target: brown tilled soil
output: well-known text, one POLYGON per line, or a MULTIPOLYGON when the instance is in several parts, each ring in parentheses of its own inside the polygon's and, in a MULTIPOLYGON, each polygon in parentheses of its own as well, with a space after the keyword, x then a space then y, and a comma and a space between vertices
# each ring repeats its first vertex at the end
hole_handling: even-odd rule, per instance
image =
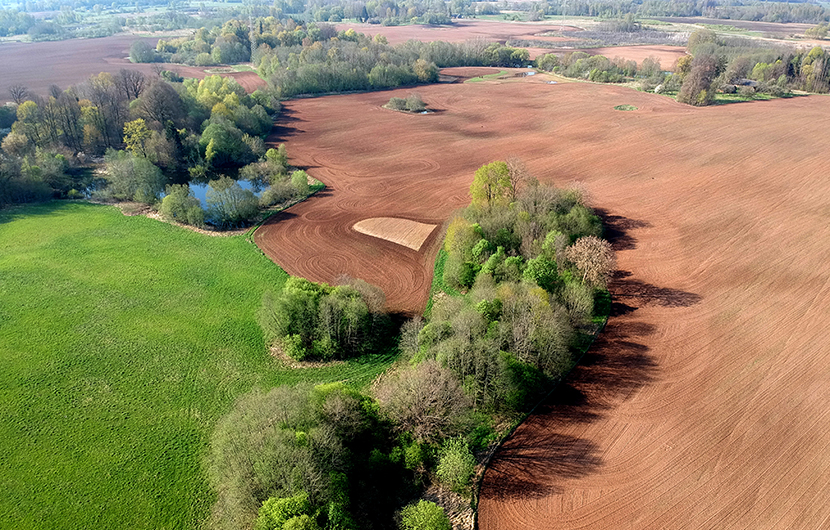
POLYGON ((659 60, 661 65, 664 70, 671 70, 676 60, 680 57, 686 55, 686 51, 685 47, 658 45, 639 45, 635 46, 627 46, 596 48, 578 50, 594 55, 599 54, 611 59, 619 57, 628 60, 635 60, 639 66, 645 58, 655 58, 659 60))
POLYGON ((454 21, 452 25, 440 26, 413 25, 399 26, 386 26, 367 24, 340 23, 335 25, 338 31, 344 31, 352 28, 356 31, 373 37, 379 34, 385 36, 390 44, 399 44, 412 39, 425 42, 439 41, 452 42, 464 42, 470 40, 483 39, 489 42, 504 42, 509 39, 529 39, 547 41, 566 41, 570 39, 562 37, 542 37, 537 35, 549 32, 558 32, 579 31, 580 27, 562 26, 551 21, 522 23, 516 22, 502 22, 466 19, 454 21))
MULTIPOLYGON (((116 73, 124 68, 138 70, 150 77, 155 77, 152 64, 134 64, 129 61, 129 49, 134 40, 143 40, 155 47, 158 38, 140 38, 129 34, 96 39, 76 39, 52 42, 28 43, 0 43, 0 63, 2 70, 0 77, 0 103, 10 100, 9 87, 15 84, 21 84, 27 87, 34 93, 42 96, 48 94, 48 87, 54 84, 64 89, 84 81, 92 75, 102 72, 116 73)), ((220 75, 233 77, 249 92, 266 84, 255 72, 241 72, 220 75)), ((203 78, 207 75, 202 68, 170 64, 163 64, 164 69, 176 71, 184 77, 203 78)))
POLYGON ((393 308, 417 311, 424 307, 440 233, 436 231, 420 253, 355 232, 349 227, 361 218, 389 216, 440 224, 468 201, 467 188, 480 164, 518 154, 540 179, 561 184, 581 180, 606 218, 621 267, 613 283, 614 311, 600 340, 543 409, 529 419, 500 450, 485 478, 479 518, 481 530, 580 528, 625 529, 736 528, 817 529, 830 525, 830 349, 826 335, 830 303, 830 192, 825 149, 830 108, 827 97, 816 96, 697 109, 620 87, 578 83, 545 84, 542 75, 515 80, 419 87, 423 100, 438 112, 421 117, 381 109, 391 96, 406 96, 408 90, 289 101, 286 118, 273 140, 286 141, 292 160, 329 185, 327 192, 297 206, 256 233, 256 241, 289 272, 331 282, 341 271, 383 286, 393 308), (636 112, 613 111, 618 104, 634 104, 636 112))

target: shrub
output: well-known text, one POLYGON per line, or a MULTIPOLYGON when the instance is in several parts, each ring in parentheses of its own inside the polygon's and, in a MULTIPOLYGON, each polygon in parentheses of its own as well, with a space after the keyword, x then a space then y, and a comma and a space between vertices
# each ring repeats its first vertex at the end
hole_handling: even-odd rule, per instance
POLYGON ((410 112, 422 112, 426 110, 426 105, 418 94, 411 94, 405 99, 406 110, 410 112))
POLYGON ((227 177, 223 177, 210 182, 207 192, 208 216, 211 222, 215 225, 222 228, 233 228, 245 225, 258 213, 259 201, 252 191, 242 189, 236 181, 227 177))
POLYGON ((394 110, 402 111, 406 110, 406 100, 402 98, 392 97, 389 101, 386 106, 391 109, 394 110))
POLYGON ((476 461, 472 453, 466 440, 460 437, 456 437, 445 441, 440 453, 439 462, 437 470, 437 474, 440 480, 452 490, 459 493, 464 493, 469 489, 471 479, 475 470, 476 461))
POLYGON ((259 199, 259 206, 266 207, 285 202, 293 198, 297 195, 297 190, 289 181, 284 180, 282 181, 276 182, 262 192, 259 199))
POLYGON ((404 508, 401 512, 401 521, 399 527, 402 530, 451 530, 451 525, 449 520, 441 507, 432 502, 421 500, 416 504, 412 504, 404 508))
POLYGON ((188 185, 172 185, 167 187, 167 191, 166 195, 163 199, 159 212, 165 219, 196 226, 202 226, 204 223, 204 211, 201 206, 200 201, 194 196, 193 192, 188 185))
POLYGON ((303 196, 308 195, 309 191, 308 176, 306 172, 302 170, 294 171, 291 177, 291 182, 294 187, 299 195, 303 196))

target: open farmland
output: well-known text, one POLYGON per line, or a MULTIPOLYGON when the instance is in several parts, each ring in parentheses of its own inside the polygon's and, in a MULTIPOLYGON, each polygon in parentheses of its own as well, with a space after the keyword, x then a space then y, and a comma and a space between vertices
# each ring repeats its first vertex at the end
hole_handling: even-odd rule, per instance
POLYGON ((635 45, 633 46, 627 46, 596 48, 592 48, 579 50, 592 55, 602 55, 610 59, 621 58, 628 60, 634 60, 639 66, 645 58, 657 58, 660 62, 663 70, 671 71, 674 64, 678 58, 686 55, 685 47, 658 45, 635 45))
MULTIPOLYGON (((63 89, 86 80, 90 76, 103 72, 116 73, 123 68, 138 70, 148 76, 154 76, 152 64, 136 64, 129 61, 129 48, 134 41, 143 40, 154 46, 159 39, 123 35, 94 39, 75 39, 62 41, 31 43, 0 43, 0 64, 3 70, 0 80, 0 102, 10 100, 9 87, 15 84, 22 84, 38 95, 46 95, 50 85, 56 85, 63 89)), ((266 83, 254 72, 236 72, 220 75, 233 77, 249 92, 266 83)), ((205 68, 171 64, 160 64, 163 68, 176 71, 184 77, 205 78, 205 68)))
POLYGON ((202 461, 215 421, 232 407, 235 398, 257 386, 265 388, 302 381, 324 382, 339 381, 361 388, 391 363, 391 357, 372 356, 330 366, 299 369, 285 367, 269 355, 254 315, 266 290, 279 292, 287 276, 243 237, 210 237, 144 217, 125 217, 117 208, 79 203, 53 203, 0 210, 0 391, 0 529, 196 529, 207 516, 214 497, 203 475, 202 461))
POLYGON ((327 190, 258 230, 255 241, 291 273, 329 282, 342 272, 382 285, 394 310, 423 310, 438 242, 437 230, 418 252, 353 230, 354 223, 367 218, 392 217, 439 225, 468 200, 467 191, 475 169, 488 161, 518 155, 540 179, 560 184, 580 180, 611 225, 621 269, 611 287, 615 300, 607 332, 540 413, 533 416, 497 454, 482 490, 479 522, 482 530, 558 528, 822 528, 830 518, 830 377, 826 319, 830 312, 830 191, 825 152, 830 106, 826 97, 816 96, 704 108, 687 107, 669 99, 619 87, 580 83, 545 84, 543 75, 523 78, 421 87, 417 90, 435 114, 409 115, 380 108, 392 96, 405 97, 407 90, 290 101, 274 141, 286 141, 292 160, 329 185, 327 190), (631 113, 612 110, 622 103, 636 107, 631 113))
POLYGON ((579 31, 580 28, 559 24, 554 21, 524 23, 510 22, 499 22, 467 19, 454 21, 453 24, 439 26, 423 25, 385 26, 370 24, 342 23, 335 24, 337 31, 344 31, 352 28, 356 31, 370 36, 381 35, 387 38, 388 42, 393 45, 403 43, 412 39, 425 42, 439 41, 450 42, 464 42, 470 40, 483 39, 489 42, 504 42, 509 39, 531 39, 555 42, 569 40, 562 37, 542 37, 537 35, 550 32, 571 31, 579 31))

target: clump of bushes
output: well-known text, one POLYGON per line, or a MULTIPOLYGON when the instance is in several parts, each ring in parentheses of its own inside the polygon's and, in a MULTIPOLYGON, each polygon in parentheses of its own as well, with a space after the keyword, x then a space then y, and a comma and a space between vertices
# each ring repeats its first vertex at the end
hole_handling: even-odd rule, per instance
MULTIPOLYGON (((206 526, 212 530, 235 530, 252 527, 257 530, 294 529, 357 529, 353 515, 357 510, 363 520, 361 496, 373 502, 372 493, 361 486, 366 473, 375 473, 380 487, 387 487, 387 494, 395 491, 395 479, 384 485, 384 477, 400 474, 396 468, 381 470, 371 457, 383 447, 385 429, 373 412, 368 399, 338 383, 313 387, 309 385, 275 388, 266 393, 256 390, 239 398, 230 412, 219 421, 211 438, 206 465, 209 480, 218 496, 206 526)), ((373 518, 391 517, 391 511, 380 502, 375 502, 373 518)))
POLYGON ((429 501, 422 500, 416 503, 406 506, 401 512, 401 520, 399 526, 400 530, 451 530, 452 526, 443 509, 434 503, 429 501))
POLYGON ((426 105, 418 94, 411 94, 405 98, 392 97, 385 106, 387 108, 399 111, 415 113, 420 113, 426 111, 427 109, 426 105))
POLYGON ((267 337, 280 345, 288 356, 299 361, 311 359, 326 360, 347 358, 371 351, 377 346, 388 319, 383 312, 384 298, 381 290, 357 279, 346 285, 333 286, 314 283, 299 277, 291 277, 278 296, 266 292, 259 314, 259 321, 267 337))
POLYGON ((194 196, 193 192, 188 185, 169 185, 166 190, 166 194, 162 201, 159 212, 165 219, 199 227, 203 226, 205 221, 205 213, 198 199, 194 196))

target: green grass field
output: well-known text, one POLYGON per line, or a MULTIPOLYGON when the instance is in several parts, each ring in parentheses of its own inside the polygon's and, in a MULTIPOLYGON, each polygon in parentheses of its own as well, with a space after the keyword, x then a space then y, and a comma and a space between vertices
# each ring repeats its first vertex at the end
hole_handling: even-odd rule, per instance
POLYGON ((511 73, 506 70, 500 70, 500 72, 491 74, 487 74, 483 76, 474 77, 466 80, 465 83, 472 83, 481 82, 485 80, 489 80, 496 79, 504 75, 509 75, 507 74, 511 73))
POLYGON ((344 380, 360 388, 393 362, 392 356, 363 358, 340 366, 298 370, 285 369, 269 356, 254 316, 265 290, 279 290, 288 276, 243 237, 209 237, 143 217, 124 217, 116 208, 82 203, 57 202, 0 211, 0 462, 0 528, 34 529, 195 529, 208 512, 214 498, 202 475, 201 461, 215 421, 230 408, 235 398, 255 386, 268 387, 305 380, 324 381, 344 380))

